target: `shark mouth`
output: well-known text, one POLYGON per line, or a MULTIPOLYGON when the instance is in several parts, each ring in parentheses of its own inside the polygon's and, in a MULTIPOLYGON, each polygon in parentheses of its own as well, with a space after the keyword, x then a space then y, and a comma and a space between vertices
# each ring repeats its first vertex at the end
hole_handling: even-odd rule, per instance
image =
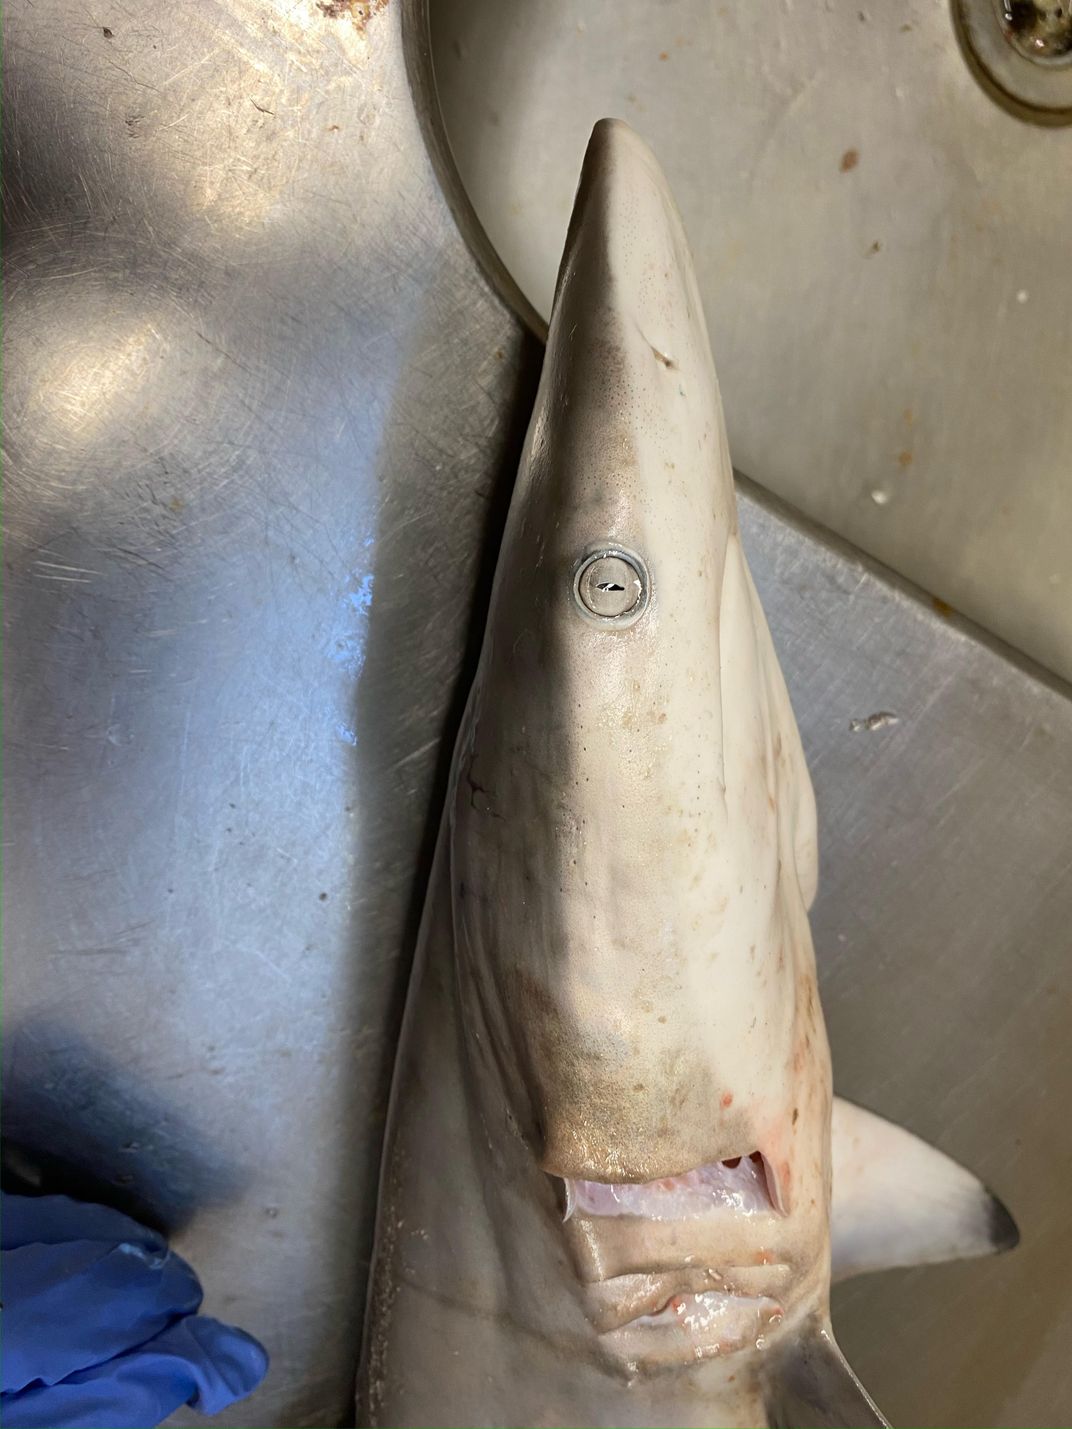
POLYGON ((656 1221, 684 1220, 704 1216, 721 1209, 742 1215, 785 1214, 785 1204, 774 1171, 764 1155, 757 1150, 746 1156, 733 1157, 673 1176, 645 1183, 608 1183, 564 1178, 565 1194, 564 1220, 569 1220, 574 1213, 595 1217, 634 1216, 656 1221))
POLYGON ((734 1342, 753 1340, 758 1332, 781 1323, 783 1312, 778 1302, 768 1297, 741 1297, 717 1291, 673 1295, 657 1312, 637 1317, 631 1324, 647 1328, 673 1327, 706 1337, 714 1336, 720 1343, 721 1349, 742 1347, 734 1342))
POLYGON ((688 1363, 730 1356, 741 1351, 763 1350, 784 1319, 784 1309, 777 1299, 764 1295, 744 1297, 717 1291, 673 1295, 661 1306, 601 1336, 604 1346, 632 1379, 641 1364, 649 1371, 671 1370, 688 1363))

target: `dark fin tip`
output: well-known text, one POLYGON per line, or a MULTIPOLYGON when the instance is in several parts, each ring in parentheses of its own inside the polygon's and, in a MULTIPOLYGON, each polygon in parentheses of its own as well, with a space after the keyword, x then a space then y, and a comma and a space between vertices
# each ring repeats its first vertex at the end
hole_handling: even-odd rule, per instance
POLYGON ((991 1244, 995 1253, 1004 1253, 1017 1247, 1020 1241, 1020 1231, 1011 1213, 1001 1200, 988 1190, 988 1213, 991 1244))

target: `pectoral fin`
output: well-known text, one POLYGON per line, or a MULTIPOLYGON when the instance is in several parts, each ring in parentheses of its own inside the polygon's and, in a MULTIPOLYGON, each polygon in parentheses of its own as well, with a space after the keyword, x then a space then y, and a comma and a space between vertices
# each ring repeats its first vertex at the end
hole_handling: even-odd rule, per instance
POLYGON ((890 1427, 841 1354, 829 1326, 811 1323, 797 1336, 790 1339, 771 1356, 764 1382, 764 1399, 769 1429, 868 1429, 872 1426, 890 1427))
POLYGON ((870 1271, 980 1256, 1010 1249, 1018 1243, 1020 1233, 1007 1209, 975 1176, 944 1154, 902 1128, 836 1097, 832 1117, 833 1184, 831 1221, 832 1271, 835 1280, 870 1271))

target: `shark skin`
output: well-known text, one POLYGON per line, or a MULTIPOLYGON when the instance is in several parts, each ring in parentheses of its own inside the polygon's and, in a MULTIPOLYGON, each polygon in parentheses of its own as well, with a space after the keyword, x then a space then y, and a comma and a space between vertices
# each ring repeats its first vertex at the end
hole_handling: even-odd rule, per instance
POLYGON ((967 1171, 882 1119, 834 1100, 808 917, 818 873, 815 801, 788 695, 741 547, 730 456, 703 311, 680 218, 654 156, 622 122, 601 121, 587 151, 556 292, 543 373, 502 544, 481 658, 459 736, 402 1031, 388 1129, 359 1394, 361 1425, 781 1425, 885 1423, 837 1351, 828 1320, 832 1262, 842 1273, 1006 1248, 1016 1237, 1009 1215, 967 1171))

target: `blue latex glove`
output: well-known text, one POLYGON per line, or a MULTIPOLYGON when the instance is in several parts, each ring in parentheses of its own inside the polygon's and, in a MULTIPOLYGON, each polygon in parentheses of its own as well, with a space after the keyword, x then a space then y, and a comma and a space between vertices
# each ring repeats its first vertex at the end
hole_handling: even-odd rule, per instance
POLYGON ((190 1267, 168 1248, 164 1238, 112 1209, 59 1196, 25 1197, 3 1193, 0 1226, 0 1266, 3 1295, 3 1338, 0 1347, 0 1421, 6 1429, 149 1429, 184 1404, 211 1415, 250 1393, 264 1378, 268 1361, 263 1347, 244 1332, 197 1313, 203 1291, 190 1267))

